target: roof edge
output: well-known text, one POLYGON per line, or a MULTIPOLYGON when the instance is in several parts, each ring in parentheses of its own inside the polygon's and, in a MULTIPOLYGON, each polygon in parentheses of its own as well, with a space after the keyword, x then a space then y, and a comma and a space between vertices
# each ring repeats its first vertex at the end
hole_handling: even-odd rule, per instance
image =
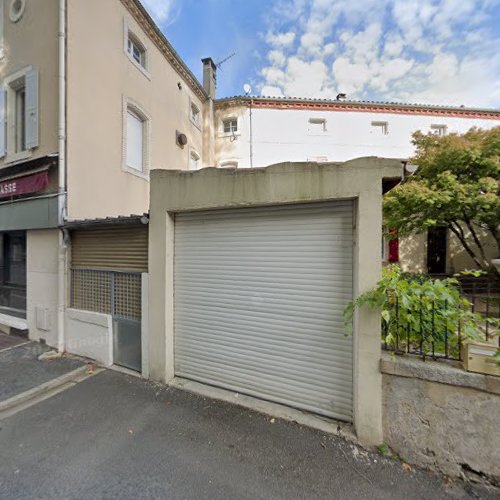
POLYGON ((480 108, 423 104, 418 104, 380 101, 344 100, 286 97, 248 96, 233 96, 231 97, 221 98, 214 101, 216 108, 234 105, 255 105, 264 107, 289 108, 305 108, 309 107, 320 108, 326 108, 350 111, 356 109, 360 110, 373 109, 396 110, 413 112, 440 113, 451 113, 461 115, 477 114, 486 117, 500 119, 500 109, 490 108, 480 108))
POLYGON ((207 100, 209 96, 201 84, 168 40, 146 9, 142 4, 140 0, 121 0, 122 3, 146 32, 178 73, 185 79, 195 93, 203 100, 207 100))

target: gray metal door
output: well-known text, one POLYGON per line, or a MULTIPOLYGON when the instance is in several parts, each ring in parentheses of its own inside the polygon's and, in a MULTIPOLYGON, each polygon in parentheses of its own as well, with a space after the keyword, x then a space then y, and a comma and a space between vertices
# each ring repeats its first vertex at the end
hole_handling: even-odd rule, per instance
POLYGON ((114 364, 121 366, 140 372, 142 368, 141 313, 141 273, 116 272, 112 272, 112 307, 113 329, 113 354, 114 364))
POLYGON ((353 210, 351 201, 333 203, 241 209, 180 214, 176 216, 175 233, 175 369, 176 375, 348 421, 352 420, 352 337, 344 334, 343 310, 352 297, 353 210))

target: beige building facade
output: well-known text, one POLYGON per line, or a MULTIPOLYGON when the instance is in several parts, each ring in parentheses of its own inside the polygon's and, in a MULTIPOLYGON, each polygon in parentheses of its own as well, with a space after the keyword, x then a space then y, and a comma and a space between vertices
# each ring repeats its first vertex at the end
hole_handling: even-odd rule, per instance
POLYGON ((149 187, 149 169, 188 168, 195 163, 199 168, 204 164, 203 149, 203 112, 207 98, 203 89, 183 63, 176 57, 163 36, 159 35, 142 9, 133 1, 111 1, 89 0, 85 1, 69 0, 68 5, 68 144, 68 219, 91 218, 144 213, 148 211, 149 187), (131 112, 141 119, 143 128, 142 163, 138 169, 127 164, 127 120, 131 112), (132 40, 143 53, 130 55, 128 44, 132 40), (188 144, 180 147, 177 137, 180 133, 185 135, 188 144), (88 36, 88 26, 92 26, 92 36, 88 36), (192 110, 198 110, 197 118, 193 116, 192 110))
MULTIPOLYGON (((134 0, 89 1, 71 0, 0 0, 0 81, 4 99, 0 99, 0 252, 2 258, 0 282, 0 324, 2 329, 29 332, 29 336, 63 350, 67 347, 67 307, 72 305, 72 241, 80 242, 77 232, 90 230, 70 227, 72 221, 108 219, 138 213, 132 224, 147 224, 147 217, 141 222, 139 218, 149 210, 149 171, 154 168, 198 169, 205 165, 210 152, 204 139, 210 135, 208 94, 161 33, 140 3, 134 0)), ((104 262, 92 262, 94 267, 116 267, 116 271, 138 271, 132 249, 130 258, 106 262, 106 248, 97 252, 104 262)), ((119 225, 108 229, 112 236, 121 230, 119 225)))

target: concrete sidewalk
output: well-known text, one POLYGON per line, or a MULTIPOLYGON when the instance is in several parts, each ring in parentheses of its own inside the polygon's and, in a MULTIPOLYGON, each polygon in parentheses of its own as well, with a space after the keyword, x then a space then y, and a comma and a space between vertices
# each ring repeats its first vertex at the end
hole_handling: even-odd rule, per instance
POLYGON ((41 354, 52 349, 34 342, 24 343, 16 346, 15 342, 16 338, 12 338, 12 346, 5 350, 0 351, 0 403, 73 371, 74 370, 85 365, 84 361, 70 357, 64 356, 58 359, 43 361, 39 361, 38 358, 41 354))
POLYGON ((105 371, 47 400, 0 421, 0 499, 158 498, 179 499, 315 499, 399 499, 497 498, 494 492, 478 488, 466 490, 462 483, 447 483, 442 477, 414 469, 406 471, 400 463, 363 450, 337 437, 221 402, 208 399, 183 391, 154 384, 116 372, 105 371))
POLYGON ((25 338, 14 335, 10 335, 0 332, 0 352, 25 343, 30 342, 25 338))

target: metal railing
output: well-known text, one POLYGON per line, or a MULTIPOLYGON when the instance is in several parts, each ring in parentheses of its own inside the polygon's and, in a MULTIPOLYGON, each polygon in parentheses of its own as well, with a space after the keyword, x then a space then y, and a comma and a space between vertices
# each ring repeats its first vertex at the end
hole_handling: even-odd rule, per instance
MULTIPOLYGON (((416 355, 425 358, 429 357, 435 359, 443 358, 458 361, 462 360, 462 346, 465 339, 462 322, 451 312, 447 300, 436 300, 428 301, 424 300, 405 309, 402 315, 402 306, 397 299, 388 300, 391 309, 389 312, 390 322, 382 321, 382 341, 384 349, 395 353, 416 355), (389 335, 392 342, 386 342, 389 335)), ((478 320, 475 324, 479 327, 481 340, 495 342, 500 346, 500 339, 497 325, 492 324, 488 319, 500 319, 500 287, 498 281, 473 278, 475 279, 460 279, 460 285, 462 296, 468 300, 470 311, 476 314, 478 320)))

